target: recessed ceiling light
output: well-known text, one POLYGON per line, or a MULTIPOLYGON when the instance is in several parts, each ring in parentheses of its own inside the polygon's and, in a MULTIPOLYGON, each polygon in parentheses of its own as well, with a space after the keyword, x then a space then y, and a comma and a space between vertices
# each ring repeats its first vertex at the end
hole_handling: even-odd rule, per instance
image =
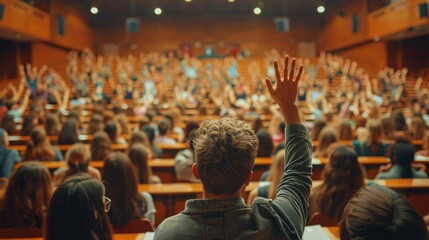
POLYGON ((324 13, 326 9, 325 8, 323 5, 321 5, 317 7, 317 12, 320 13, 324 13))
POLYGON ((90 12, 93 14, 97 14, 99 11, 97 7, 93 6, 92 8, 91 6, 90 12))
POLYGON ((154 13, 157 15, 163 14, 162 13, 162 9, 158 7, 154 9, 154 13))
POLYGON ((253 11, 255 15, 257 15, 261 14, 262 11, 261 8, 257 7, 255 7, 253 11))
POLYGON ((235 2, 235 0, 228 0, 228 2, 232 2, 231 3, 235 2))
POLYGON ((189 3, 190 2, 193 0, 185 0, 185 2, 189 3))

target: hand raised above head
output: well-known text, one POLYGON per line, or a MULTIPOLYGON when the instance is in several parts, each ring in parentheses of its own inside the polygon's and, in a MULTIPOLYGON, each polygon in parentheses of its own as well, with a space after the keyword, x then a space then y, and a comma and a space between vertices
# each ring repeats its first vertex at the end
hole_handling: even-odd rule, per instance
POLYGON ((274 62, 275 73, 276 77, 276 81, 275 86, 273 86, 270 79, 266 78, 266 84, 270 94, 273 99, 279 106, 285 119, 286 124, 295 123, 300 123, 300 120, 297 107, 295 103, 297 96, 297 87, 303 71, 303 67, 301 64, 299 67, 296 76, 295 75, 296 60, 292 59, 290 68, 289 69, 290 60, 289 56, 286 56, 284 60, 283 78, 280 73, 278 61, 274 62))

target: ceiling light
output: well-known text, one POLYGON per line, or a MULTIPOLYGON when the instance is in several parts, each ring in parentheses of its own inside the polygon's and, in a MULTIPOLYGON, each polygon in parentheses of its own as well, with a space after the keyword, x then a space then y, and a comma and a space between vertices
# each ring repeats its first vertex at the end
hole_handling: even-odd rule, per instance
POLYGON ((325 8, 323 5, 321 5, 317 7, 317 12, 320 13, 324 13, 326 9, 325 8))
POLYGON ((234 0, 228 0, 228 2, 232 3, 236 1, 234 0))
POLYGON ((162 13, 162 9, 158 7, 154 9, 154 13, 157 15, 163 14, 162 13))
POLYGON ((257 7, 255 7, 253 11, 254 14, 257 15, 261 14, 262 11, 261 8, 257 7))
POLYGON ((193 0, 185 0, 185 2, 189 3, 190 2, 193 0))
POLYGON ((93 14, 97 14, 99 11, 97 7, 93 6, 92 8, 91 6, 90 12, 93 14))

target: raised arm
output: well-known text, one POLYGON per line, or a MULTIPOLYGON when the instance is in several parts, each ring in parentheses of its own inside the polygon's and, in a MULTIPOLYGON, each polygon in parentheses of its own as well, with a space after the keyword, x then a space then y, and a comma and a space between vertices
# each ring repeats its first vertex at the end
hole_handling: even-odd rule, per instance
POLYGON ((310 190, 312 183, 311 178, 312 170, 311 163, 312 145, 307 128, 302 125, 296 101, 297 93, 297 86, 303 71, 303 67, 299 66, 297 74, 295 78, 295 58, 290 65, 289 57, 285 56, 285 66, 283 72, 283 78, 281 77, 278 62, 274 63, 277 81, 274 87, 267 78, 266 83, 271 96, 279 106, 284 118, 286 124, 285 157, 284 173, 278 189, 277 195, 272 204, 273 209, 276 211, 287 227, 291 229, 289 239, 295 239, 302 236, 308 215, 309 198, 310 190))

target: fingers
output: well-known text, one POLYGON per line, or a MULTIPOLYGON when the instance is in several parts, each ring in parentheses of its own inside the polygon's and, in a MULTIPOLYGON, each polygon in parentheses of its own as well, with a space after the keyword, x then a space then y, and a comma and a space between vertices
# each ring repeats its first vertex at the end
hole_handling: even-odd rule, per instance
MULTIPOLYGON (((295 71, 296 59, 292 59, 292 63, 291 65, 290 72, 288 80, 293 81, 294 81, 293 76, 294 78, 295 71)), ((286 74, 285 77, 286 79, 286 74)))
POLYGON ((284 61, 284 65, 283 74, 285 81, 288 77, 288 73, 287 75, 289 68, 289 57, 290 56, 286 55, 284 61))
POLYGON ((271 79, 266 78, 265 81, 266 81, 266 85, 268 89, 271 96, 274 96, 274 89, 270 80, 271 79))
POLYGON ((297 83, 295 84, 298 84, 301 78, 303 71, 303 67, 301 64, 298 70, 298 73, 294 81, 297 83))
POLYGON ((274 62, 274 66, 276 78, 277 82, 281 82, 281 78, 279 70, 279 65, 277 60, 275 61, 274 62))

